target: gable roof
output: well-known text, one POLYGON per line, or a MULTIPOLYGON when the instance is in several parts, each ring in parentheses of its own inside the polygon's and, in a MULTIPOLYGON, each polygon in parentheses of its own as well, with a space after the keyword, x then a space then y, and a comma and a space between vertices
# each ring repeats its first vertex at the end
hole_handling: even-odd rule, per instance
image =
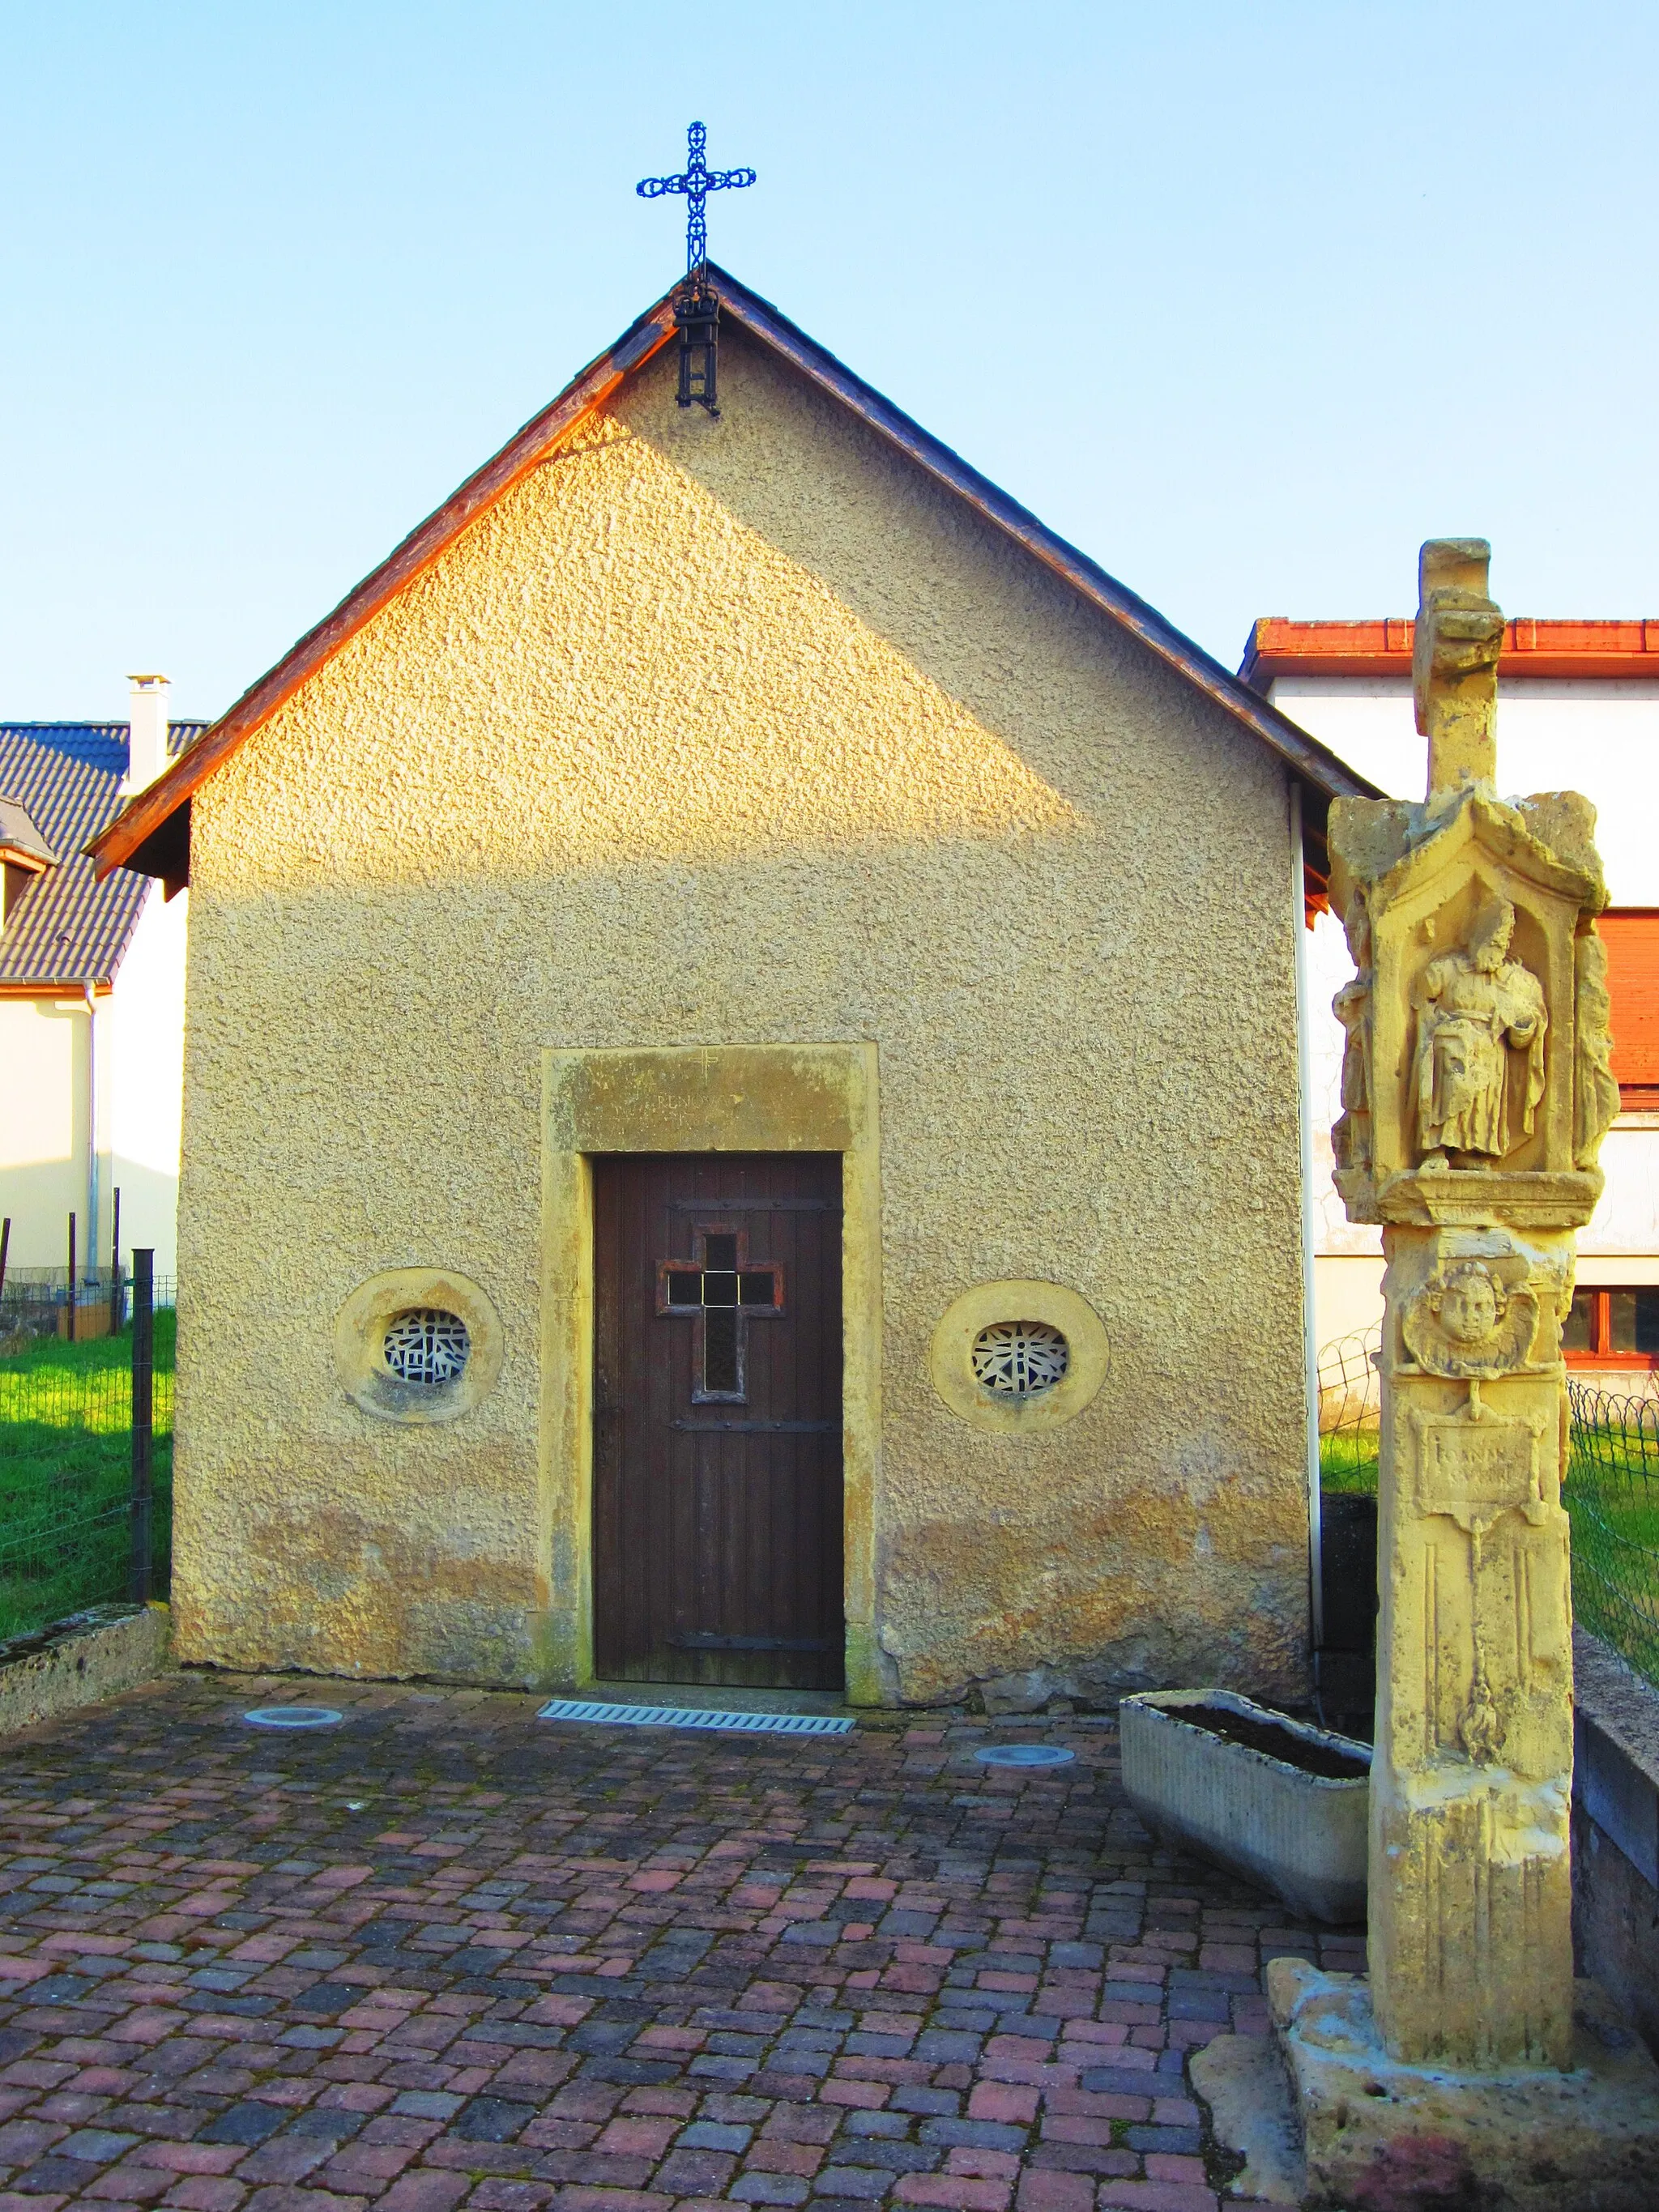
POLYGON ((31 868, 55 866, 58 857, 46 842, 27 809, 14 800, 0 795, 0 853, 31 868))
MULTIPOLYGON (((194 790, 398 594, 439 558, 467 527, 538 465, 674 337, 674 292, 656 302, 367 577, 94 840, 90 849, 100 878, 121 866, 181 882, 188 878, 188 803, 194 790)), ((738 280, 711 263, 707 272, 726 315, 827 393, 1143 644, 1285 760, 1313 795, 1309 827, 1316 833, 1331 796, 1380 796, 1371 785, 1084 554, 1054 532, 738 280)))
MULTIPOLYGON (((142 876, 125 872, 100 880, 81 848, 118 815, 129 760, 129 725, 125 722, 27 723, 0 723, 0 814, 11 822, 21 812, 55 865, 47 866, 23 890, 0 931, 0 995, 109 987, 126 949, 149 889, 142 876)), ((170 723, 168 750, 176 756, 209 726, 199 721, 170 723)))

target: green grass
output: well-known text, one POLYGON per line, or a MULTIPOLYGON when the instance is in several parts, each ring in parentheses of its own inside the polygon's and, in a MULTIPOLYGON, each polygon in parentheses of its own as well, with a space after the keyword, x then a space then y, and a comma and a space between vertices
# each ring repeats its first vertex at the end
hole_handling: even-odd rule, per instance
POLYGON ((1649 1679, 1659 1683, 1659 1431, 1650 1413, 1629 1423, 1574 1424, 1571 1455, 1564 1496, 1572 1529, 1574 1607, 1579 1622, 1609 1642, 1649 1679))
MULTIPOLYGON (((1659 1683, 1659 1409, 1650 1408, 1627 1419, 1575 1418, 1568 1474, 1562 1495, 1571 1524, 1574 1608, 1579 1623, 1602 1637, 1650 1679, 1659 1683)), ((1374 1425, 1343 1427, 1320 1438, 1322 1492, 1328 1496, 1376 1493, 1380 1431, 1374 1425)), ((1624 1401, 1592 1401, 1592 1407, 1605 1415, 1619 1412, 1624 1401)))
MULTIPOLYGON (((126 1596, 130 1575, 131 1398, 131 1328, 116 1336, 71 1346, 58 1339, 40 1339, 22 1353, 0 1360, 0 1638, 21 1634, 85 1607, 126 1596)), ((153 1460, 155 1587, 166 1591, 170 1512, 174 1316, 169 1308, 155 1314, 153 1460)))
POLYGON ((1343 1429, 1320 1437, 1321 1489, 1327 1494, 1376 1494, 1380 1431, 1375 1424, 1367 1426, 1343 1429))

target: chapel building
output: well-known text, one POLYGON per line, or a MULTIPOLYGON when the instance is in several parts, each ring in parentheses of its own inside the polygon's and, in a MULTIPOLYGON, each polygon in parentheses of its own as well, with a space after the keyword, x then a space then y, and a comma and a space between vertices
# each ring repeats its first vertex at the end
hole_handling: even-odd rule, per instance
POLYGON ((190 884, 173 1595, 179 1656, 240 1667, 573 1687, 611 1681, 841 1687, 855 1704, 983 1699, 1005 1711, 1155 1684, 1224 1682, 1278 1698, 1304 1688, 1308 1626, 1308 1371, 1296 949, 1329 799, 1373 787, 738 283, 711 268, 720 304, 720 415, 678 404, 673 301, 655 305, 155 782, 97 842, 98 861, 190 884))

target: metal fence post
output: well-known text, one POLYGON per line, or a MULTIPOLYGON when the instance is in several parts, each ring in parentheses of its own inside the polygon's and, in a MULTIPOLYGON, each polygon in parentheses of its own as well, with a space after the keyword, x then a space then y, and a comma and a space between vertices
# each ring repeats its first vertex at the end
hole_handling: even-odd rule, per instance
POLYGON ((76 1281, 77 1262, 76 1243, 76 1216, 72 1210, 68 1216, 68 1302, 65 1327, 66 1340, 73 1344, 76 1340, 76 1281))
POLYGON ((120 1192, 118 1185, 112 1189, 112 1249, 109 1312, 109 1333, 113 1335, 118 1333, 122 1324, 120 1256, 120 1192))
POLYGON ((154 1249, 133 1249, 133 1321, 131 1357, 131 1595, 136 1602, 148 1603, 151 1592, 152 1539, 151 1449, 153 1406, 153 1342, 154 1249))

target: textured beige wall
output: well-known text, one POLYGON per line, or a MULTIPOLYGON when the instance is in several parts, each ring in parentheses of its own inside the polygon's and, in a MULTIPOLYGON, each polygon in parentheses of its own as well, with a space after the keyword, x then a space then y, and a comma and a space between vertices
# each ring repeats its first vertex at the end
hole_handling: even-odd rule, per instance
POLYGON ((723 419, 677 410, 667 356, 480 522, 254 738, 195 799, 179 1405, 178 1647, 189 1658, 494 1678, 532 1673, 549 1601, 537 1462, 540 1048, 874 1040, 879 1053, 884 1330, 877 1612, 890 1696, 1222 1680, 1272 1690, 1294 1676, 1306 1613, 1293 995, 1285 779, 1259 744, 809 386, 734 333, 722 349, 723 419), (1068 1426, 1030 1440, 987 1436, 950 1414, 928 1383, 927 1343, 945 1306, 978 1279, 1030 1275, 1073 1285, 1105 1318, 1114 1355, 1106 1388, 1068 1426), (507 1340, 501 1382, 466 1420, 422 1431, 368 1421, 343 1395, 331 1363, 334 1311, 367 1273, 424 1263, 463 1270, 495 1302, 507 1340))

